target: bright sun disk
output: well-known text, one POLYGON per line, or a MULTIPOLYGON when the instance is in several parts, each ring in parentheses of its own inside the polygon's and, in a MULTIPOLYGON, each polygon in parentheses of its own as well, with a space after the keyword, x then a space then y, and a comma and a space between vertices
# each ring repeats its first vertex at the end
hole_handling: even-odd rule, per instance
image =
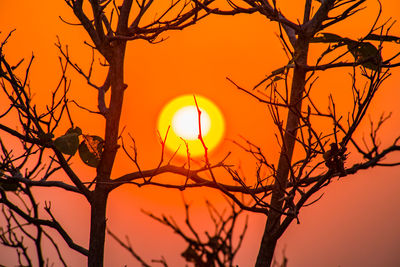
MULTIPOLYGON (((169 102, 161 111, 158 122, 158 130, 162 138, 164 138, 170 126, 166 141, 166 146, 170 151, 174 152, 179 148, 176 154, 183 156, 187 156, 187 152, 185 142, 188 144, 189 150, 191 156, 199 156, 204 155, 204 148, 199 139, 199 116, 193 95, 185 95, 176 98, 169 102)), ((196 95, 196 100, 198 104, 201 114, 200 120, 202 137, 208 149, 213 150, 221 142, 224 132, 225 126, 223 117, 221 112, 215 104, 204 97, 196 95)))

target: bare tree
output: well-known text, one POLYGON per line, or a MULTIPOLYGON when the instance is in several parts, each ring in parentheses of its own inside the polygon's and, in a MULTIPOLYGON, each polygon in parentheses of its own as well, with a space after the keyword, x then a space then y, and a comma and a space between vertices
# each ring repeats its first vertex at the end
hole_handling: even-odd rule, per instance
MULTIPOLYGON (((228 1, 231 9, 223 10, 211 5, 213 1, 175 2, 155 19, 145 17, 153 1, 120 1, 66 1, 90 37, 88 44, 103 59, 101 63, 108 71, 103 83, 98 86, 92 79, 94 58, 88 71, 82 70, 60 41, 56 44, 62 54, 60 83, 46 112, 40 113, 31 100, 28 78, 30 63, 24 77, 19 79, 14 73, 21 63, 10 66, 3 53, 7 38, 2 42, 0 73, 3 91, 11 102, 0 118, 17 118, 18 127, 0 122, 0 129, 20 141, 23 152, 13 152, 3 144, 1 195, 0 201, 6 208, 4 214, 9 226, 2 234, 2 244, 17 247, 23 261, 26 246, 12 230, 15 225, 36 244, 39 263, 43 266, 40 249, 41 236, 45 235, 42 229, 53 228, 71 248, 88 257, 88 266, 103 266, 107 197, 112 190, 124 184, 153 185, 182 190, 195 187, 208 187, 217 189, 227 195, 243 210, 265 214, 267 219, 256 266, 271 266, 277 241, 293 221, 298 221, 299 209, 315 202, 309 200, 336 177, 340 178, 374 166, 395 166, 399 163, 386 160, 392 152, 400 150, 397 137, 388 147, 383 147, 378 140, 379 129, 389 117, 383 115, 377 123, 372 123, 369 140, 360 139, 357 134, 377 91, 390 74, 390 69, 399 66, 395 61, 399 54, 386 55, 383 49, 386 42, 399 42, 399 38, 389 35, 391 21, 381 22, 377 19, 369 32, 355 40, 344 37, 339 33, 323 32, 329 27, 343 21, 359 12, 366 0, 346 0, 304 1, 305 12, 302 22, 290 21, 279 8, 277 2, 245 0, 239 3, 228 1), (267 106, 275 126, 276 139, 280 147, 279 160, 275 163, 264 149, 248 140, 236 143, 254 157, 257 165, 255 183, 243 177, 238 169, 228 164, 226 157, 216 163, 211 163, 200 131, 199 138, 205 149, 203 166, 193 169, 189 152, 186 166, 174 165, 172 159, 164 159, 165 136, 160 137, 162 151, 159 164, 152 169, 141 169, 135 142, 131 139, 131 149, 123 141, 119 124, 125 89, 129 89, 124 80, 124 60, 127 41, 143 39, 153 43, 162 40, 162 33, 169 30, 180 30, 195 23, 209 14, 232 15, 241 13, 258 13, 277 23, 282 43, 288 56, 288 64, 273 72, 255 86, 253 90, 247 90, 228 78, 233 85, 267 106), (91 206, 90 242, 88 250, 74 242, 51 213, 50 205, 46 205, 47 219, 42 219, 35 211, 35 198, 29 198, 32 187, 56 187, 83 195, 91 206), (104 137, 82 132, 69 115, 70 103, 67 96, 70 85, 66 76, 67 67, 73 67, 98 93, 98 111, 86 110, 105 118, 105 133, 104 137), (345 112, 339 111, 334 96, 330 96, 328 108, 321 106, 313 97, 313 90, 317 85, 317 72, 339 69, 351 72, 349 90, 353 97, 352 106, 345 112), (116 154, 121 147, 138 170, 115 178, 111 176, 116 154), (88 184, 70 164, 77 150, 81 159, 88 165, 96 168, 96 178, 88 184), (156 176, 167 173, 179 174, 186 178, 183 182, 171 183, 156 179, 156 176), (309 64, 309 47, 314 44, 327 46, 325 51, 309 64), (232 183, 221 183, 216 168, 226 170, 225 176, 232 177, 232 183), (59 124, 70 123, 70 129, 63 135, 55 137, 59 124), (23 203, 30 203, 25 208, 10 198, 19 194, 27 196, 23 203), (62 182, 54 177, 56 173, 65 173, 73 184, 62 182), (34 234, 23 231, 25 224, 36 227, 34 234), (350 157, 359 162, 348 167, 347 161, 350 157), (105 94, 109 94, 109 103, 105 101, 105 94), (82 7, 85 3, 91 10, 82 7)), ((160 219, 164 223, 172 222, 160 219)), ((170 225, 176 230, 177 225, 170 225)))
MULTIPOLYGON (((190 216, 190 205, 183 199, 185 211, 185 228, 181 227, 176 221, 173 216, 169 216, 163 215, 159 217, 150 212, 144 211, 143 212, 160 223, 170 228, 188 244, 187 248, 180 254, 186 262, 191 263, 198 267, 219 266, 234 266, 234 259, 239 250, 248 227, 248 217, 247 215, 242 229, 238 230, 238 223, 239 217, 243 214, 244 210, 238 209, 234 202, 228 200, 229 210, 225 209, 221 211, 213 205, 210 201, 206 201, 206 204, 211 222, 212 222, 213 232, 207 231, 202 233, 194 226, 190 216)), ((135 252, 134 247, 131 243, 128 236, 124 242, 109 229, 108 233, 124 248, 137 260, 144 266, 152 266, 147 263, 135 252)), ((163 257, 159 260, 153 260, 151 261, 161 263, 165 266, 169 265, 163 257)))
MULTIPOLYGON (((15 73, 22 61, 14 65, 10 64, 4 56, 5 45, 10 35, 5 38, 1 45, 0 69, 1 83, 5 95, 9 100, 9 107, 1 114, 1 118, 8 121, 16 118, 18 125, 0 123, 0 129, 20 141, 22 152, 12 151, 3 144, 2 149, 3 155, 2 160, 1 203, 8 208, 4 211, 9 227, 14 222, 24 233, 24 224, 20 223, 20 219, 38 227, 38 233, 30 238, 39 246, 43 233, 42 227, 50 227, 55 229, 71 248, 88 257, 88 266, 103 266, 103 260, 106 229, 106 207, 109 193, 124 182, 113 183, 110 177, 119 145, 120 130, 119 126, 124 93, 128 86, 124 81, 124 61, 127 42, 142 39, 154 44, 165 39, 159 35, 169 30, 181 30, 195 23, 208 15, 198 4, 178 0, 173 2, 154 17, 149 11, 155 5, 153 0, 134 1, 130 0, 118 1, 99 1, 65 0, 80 24, 91 38, 87 45, 93 49, 93 53, 102 57, 101 63, 107 70, 107 74, 102 84, 97 86, 92 80, 94 57, 87 73, 70 58, 67 46, 63 47, 59 40, 56 44, 64 58, 60 60, 62 75, 59 85, 54 91, 52 102, 44 113, 40 113, 31 100, 29 84, 29 72, 33 58, 26 69, 24 77, 18 78, 15 73), (18 196, 22 191, 29 196, 33 186, 48 187, 56 187, 77 193, 85 197, 91 207, 90 241, 88 250, 75 243, 51 214, 50 206, 45 207, 50 219, 40 219, 34 199, 29 198, 31 207, 27 206, 26 211, 9 198, 10 193, 18 196), (69 102, 66 95, 71 85, 65 75, 69 65, 85 78, 88 84, 98 92, 98 111, 89 111, 103 117, 105 121, 105 136, 86 134, 80 128, 75 126, 69 112, 69 102), (80 174, 70 166, 71 157, 78 151, 83 162, 96 169, 97 174, 93 182, 86 184, 80 174), (64 173, 71 181, 73 185, 50 179, 59 171, 64 173), (71 127, 64 135, 55 138, 56 129, 63 123, 70 123, 71 127), (105 94, 110 94, 110 102, 106 103, 105 94)), ((3 233, 3 244, 19 248, 26 257, 25 247, 11 230, 3 233), (7 233, 11 235, 8 239, 7 233)), ((143 180, 156 174, 154 170, 137 172, 143 180)), ((42 254, 38 247, 37 255, 40 267, 44 265, 42 254)), ((214 0, 205 0, 200 3, 207 6, 214 0)))
MULTIPOLYGON (((235 181, 239 182, 256 203, 250 206, 238 204, 245 210, 266 214, 267 220, 257 260, 256 266, 271 266, 277 241, 294 219, 299 221, 298 214, 300 209, 317 201, 322 195, 315 200, 307 203, 316 193, 329 184, 334 177, 340 178, 374 166, 398 166, 400 162, 389 162, 386 156, 400 149, 398 136, 391 145, 384 147, 379 143, 378 134, 381 126, 391 116, 383 114, 376 123, 371 122, 369 140, 360 139, 356 133, 365 117, 375 95, 382 84, 390 75, 390 69, 400 65, 395 62, 400 53, 384 56, 384 42, 400 42, 399 38, 388 34, 394 23, 390 20, 380 22, 381 7, 370 31, 356 40, 344 37, 336 33, 324 32, 331 26, 346 20, 362 10, 366 0, 348 0, 304 1, 304 15, 302 21, 291 21, 279 7, 279 1, 258 1, 246 0, 242 2, 228 1, 231 10, 204 7, 208 12, 221 15, 232 15, 244 13, 259 13, 269 20, 277 23, 282 44, 288 58, 288 64, 274 71, 255 85, 251 90, 242 87, 229 78, 227 78, 234 86, 267 105, 276 129, 276 138, 280 146, 279 159, 276 165, 270 158, 267 152, 249 140, 237 143, 246 151, 253 155, 257 163, 256 184, 248 184, 235 169, 225 167, 235 181), (340 101, 335 101, 333 95, 329 95, 329 104, 327 108, 319 104, 312 92, 316 86, 319 71, 332 71, 338 68, 351 71, 349 89, 353 95, 352 107, 342 114, 336 109, 340 101), (315 43, 325 44, 326 48, 317 58, 309 60, 309 47, 315 43), (361 161, 351 166, 346 166, 345 161, 350 157, 361 161)), ((220 189, 239 203, 228 187, 220 186, 220 189)))

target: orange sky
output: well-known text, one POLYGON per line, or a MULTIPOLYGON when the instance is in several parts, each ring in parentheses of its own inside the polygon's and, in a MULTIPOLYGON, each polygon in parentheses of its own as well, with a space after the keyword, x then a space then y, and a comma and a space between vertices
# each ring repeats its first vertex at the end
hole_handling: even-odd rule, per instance
MULTIPOLYGON (((128 87, 125 96, 121 126, 133 135, 138 145, 140 162, 143 168, 155 167, 159 160, 160 148, 156 132, 157 117, 163 106, 174 97, 184 94, 200 94, 207 97, 220 107, 226 119, 226 139, 238 140, 241 135, 276 154, 276 146, 266 107, 235 89, 224 77, 229 77, 242 86, 250 88, 267 74, 285 64, 286 60, 278 39, 276 26, 259 15, 242 15, 234 17, 210 17, 192 27, 180 32, 167 33, 168 40, 155 46, 142 41, 129 43, 126 58, 126 80, 128 87)), ((330 185, 321 201, 309 208, 304 208, 300 214, 301 224, 291 226, 278 245, 277 252, 285 250, 291 266, 335 266, 399 266, 398 244, 400 240, 399 185, 399 168, 387 169, 377 169, 346 178, 330 185)), ((76 21, 63 0, 47 0, 35 5, 35 1, 0 1, 0 26, 2 37, 12 29, 17 29, 5 50, 8 59, 16 61, 22 57, 27 59, 33 52, 36 58, 31 72, 31 83, 35 103, 42 104, 50 99, 50 91, 55 87, 59 74, 57 49, 54 45, 57 34, 63 44, 69 44, 70 55, 87 68, 90 57, 90 50, 82 44, 88 38, 81 29, 63 24, 59 19, 59 15, 69 21, 76 21)), ((183 225, 183 209, 180 192, 156 188, 137 188, 133 186, 124 186, 111 194, 108 211, 108 226, 121 236, 128 235, 139 253, 146 259, 165 257, 172 266, 182 266, 182 260, 179 255, 186 246, 173 233, 140 213, 140 209, 148 210, 158 214, 174 214, 183 225)), ((88 244, 89 208, 82 198, 43 189, 43 201, 52 199, 55 215, 63 218, 66 229, 71 230, 78 243, 88 244)), ((384 90, 378 94, 374 103, 372 117, 376 117, 383 111, 393 111, 393 117, 382 141, 386 141, 396 135, 400 119, 398 103, 399 94, 400 71, 395 69, 393 75, 384 85, 384 90)), ((264 217, 251 214, 250 228, 237 262, 241 266, 251 266, 255 261, 264 225, 264 217)), ((366 32, 377 9, 376 1, 368 0, 368 8, 348 23, 337 28, 341 36, 357 37, 366 32)), ((191 190, 183 194, 193 204, 194 218, 201 229, 207 227, 208 223, 204 221, 204 198, 212 195, 217 203, 223 203, 217 191, 191 190)), ((218 161, 229 151, 234 151, 231 162, 242 165, 248 176, 256 169, 251 160, 228 141, 224 141, 212 155, 213 161, 218 161)), ((73 78, 70 99, 75 99, 82 105, 95 109, 95 92, 86 86, 83 80, 71 72, 69 76, 73 78)), ((106 246, 105 266, 139 265, 110 239, 106 246)), ((102 135, 103 120, 76 109, 72 112, 77 124, 87 133, 102 135)), ((321 73, 321 80, 317 85, 321 92, 321 103, 327 101, 326 94, 347 84, 343 80, 347 75, 333 78, 331 73, 321 73)), ((395 0, 383 0, 383 18, 400 18, 400 2, 395 0)), ((134 170, 121 152, 113 173, 114 177, 134 170)), ((280 0, 282 9, 292 19, 302 16, 291 0, 280 0)), ((70 253, 69 258, 71 266, 83 266, 83 258, 76 253, 70 253)), ((94 170, 83 166, 81 173, 89 180, 93 178, 94 170)), ((0 247, 0 264, 10 252, 0 247)), ((400 36, 400 25, 395 25, 392 34, 400 36)), ((164 179, 175 179, 169 176, 164 179)))

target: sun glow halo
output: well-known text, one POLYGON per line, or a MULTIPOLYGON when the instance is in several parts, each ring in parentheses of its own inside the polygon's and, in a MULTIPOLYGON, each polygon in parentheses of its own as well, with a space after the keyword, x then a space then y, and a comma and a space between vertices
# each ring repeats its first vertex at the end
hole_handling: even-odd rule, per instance
MULTIPOLYGON (((170 127, 166 142, 166 147, 174 153, 179 148, 177 154, 183 156, 187 156, 185 142, 187 142, 191 156, 200 156, 204 154, 204 148, 199 139, 199 124, 197 107, 196 107, 193 95, 185 95, 176 98, 169 102, 163 109, 160 114, 158 122, 158 130, 162 138, 165 137, 168 127, 170 127)), ((201 115, 200 119, 202 136, 205 143, 209 150, 213 149, 218 145, 222 138, 224 133, 224 120, 222 114, 216 105, 209 100, 201 96, 196 96, 196 100, 201 111, 201 115)))

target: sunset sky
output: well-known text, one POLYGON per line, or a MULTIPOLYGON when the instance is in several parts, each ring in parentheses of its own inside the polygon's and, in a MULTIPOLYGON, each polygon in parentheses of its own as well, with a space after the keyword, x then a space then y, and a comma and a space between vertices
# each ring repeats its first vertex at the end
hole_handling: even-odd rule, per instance
MULTIPOLYGON (((228 77, 244 88, 251 88, 272 71, 288 63, 278 38, 279 28, 258 14, 229 17, 210 16, 197 24, 179 32, 169 32, 161 36, 170 38, 155 45, 142 41, 135 41, 128 44, 125 62, 125 75, 128 86, 125 96, 121 126, 134 137, 138 148, 140 165, 143 169, 156 167, 160 158, 161 148, 157 134, 157 125, 160 113, 165 105, 178 96, 194 94, 208 98, 220 109, 225 121, 224 138, 209 157, 214 162, 218 162, 231 150, 230 163, 241 166, 247 177, 255 173, 256 166, 253 159, 230 141, 240 140, 242 136, 263 148, 273 158, 279 155, 267 107, 240 91, 227 81, 228 77)), ((334 181, 325 190, 321 200, 300 212, 300 225, 293 224, 279 241, 277 249, 278 261, 283 251, 292 266, 400 266, 400 167, 368 170, 334 181)), ((33 52, 35 58, 31 73, 30 83, 34 102, 43 109, 49 101, 60 76, 59 53, 55 45, 58 36, 63 45, 68 45, 71 58, 87 70, 89 66, 92 51, 82 43, 90 38, 80 27, 67 25, 60 20, 59 16, 70 22, 77 22, 70 8, 61 0, 27 1, 11 1, 1 0, 0 5, 0 40, 11 30, 16 29, 4 52, 11 63, 25 57, 24 68, 33 52)), ((181 191, 151 187, 138 188, 127 184, 110 194, 108 210, 108 227, 121 237, 128 235, 137 253, 147 260, 165 257, 170 266, 184 266, 180 254, 187 245, 170 230, 141 213, 141 209, 158 214, 174 215, 178 224, 185 225, 181 191)), ((85 199, 56 190, 40 189, 40 201, 51 200, 54 213, 80 245, 88 246, 90 209, 85 199)), ((393 75, 387 80, 373 103, 370 113, 372 119, 377 119, 383 111, 394 113, 381 134, 381 142, 386 145, 400 133, 400 68, 392 71, 393 75)), ((204 201, 209 199, 222 209, 226 204, 218 190, 197 189, 183 191, 184 198, 192 205, 193 220, 200 230, 210 226, 204 201)), ((250 214, 249 229, 236 263, 245 267, 254 265, 265 223, 265 216, 250 214)), ((366 9, 347 22, 329 29, 342 36, 357 38, 367 33, 378 11, 378 1, 367 0, 366 9)), ((341 74, 325 71, 316 85, 320 104, 327 103, 330 92, 342 101, 338 108, 346 108, 347 95, 340 91, 350 84, 348 69, 341 74)), ((70 68, 68 76, 72 81, 69 99, 95 110, 97 94, 70 68)), ((105 266, 139 266, 138 262, 108 237, 106 244, 105 266)), ((102 136, 104 132, 102 118, 73 107, 72 116, 84 132, 102 136)), ((302 1, 278 0, 281 10, 291 19, 301 18, 303 13, 302 1)), ((400 2, 396 0, 380 0, 383 6, 382 21, 389 18, 400 19, 400 2)), ((117 177, 135 169, 123 153, 119 153, 112 176, 117 177)), ((60 241, 60 246, 66 249, 70 266, 84 266, 86 261, 80 254, 67 250, 64 242, 60 241)), ((88 181, 94 178, 95 170, 76 161, 74 167, 82 169, 78 172, 88 181)), ((0 247, 0 264, 8 265, 10 250, 0 247)), ((95 78, 100 84, 104 78, 104 69, 96 67, 95 78)), ((400 51, 399 45, 390 45, 386 55, 393 55, 395 50, 400 51)), ((400 36, 400 23, 396 23, 390 34, 400 36)), ((310 62, 315 62, 315 56, 320 49, 311 50, 310 62)), ((0 106, 6 105, 6 99, 0 94, 0 106)), ((70 125, 66 125, 59 131, 60 136, 70 125)), ((179 179, 173 174, 162 179, 179 179)))

